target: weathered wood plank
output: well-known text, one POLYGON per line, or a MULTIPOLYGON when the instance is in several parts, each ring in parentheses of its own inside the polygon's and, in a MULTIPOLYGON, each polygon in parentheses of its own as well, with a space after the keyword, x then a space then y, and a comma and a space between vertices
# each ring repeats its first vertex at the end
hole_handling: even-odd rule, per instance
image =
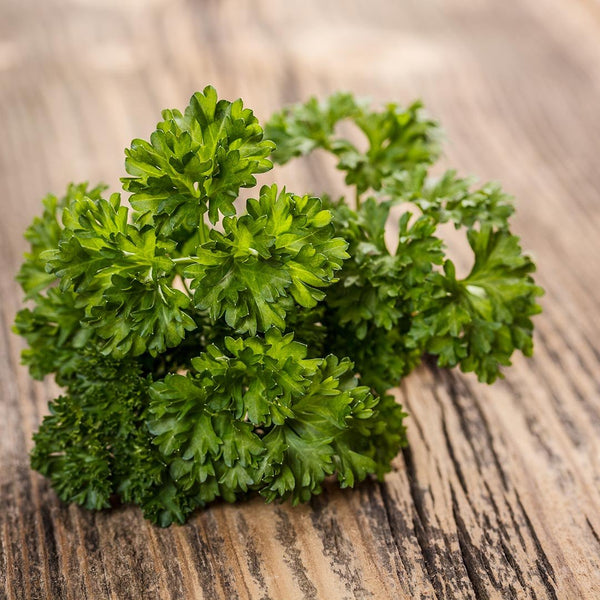
MULTIPOLYGON (((600 13, 596 2, 555 0, 500 3, 493 0, 389 3, 384 0, 338 2, 204 1, 4 0, 0 6, 0 199, 5 210, 0 225, 0 503, 0 598, 106 599, 143 598, 337 599, 348 598, 596 598, 600 596, 600 257, 598 240, 600 175, 596 160, 600 152, 600 13), (501 181, 519 198, 516 229, 538 259, 540 283, 545 287, 544 312, 537 320, 535 359, 517 358, 504 381, 488 389, 468 377, 425 366, 405 380, 396 394, 409 412, 409 448, 399 455, 385 483, 366 482, 353 491, 330 486, 307 506, 266 506, 258 499, 232 506, 217 504, 194 516, 186 526, 160 530, 146 523, 133 507, 94 514, 60 503, 44 479, 29 470, 27 456, 31 438, 57 388, 51 382, 33 383, 19 363, 20 342, 9 330, 21 300, 13 277, 25 247, 21 235, 48 190, 60 191, 69 180, 107 180, 115 190, 122 170, 122 150, 132 138, 150 132, 162 107, 183 105, 192 92, 210 82, 226 97, 242 96, 261 118, 283 103, 344 88, 376 99, 406 101, 420 95, 448 132, 447 164, 501 181)), ((341 180, 323 158, 279 170, 291 190, 341 191, 341 180)), ((449 243, 461 268, 468 268, 468 254, 449 232, 449 243)))

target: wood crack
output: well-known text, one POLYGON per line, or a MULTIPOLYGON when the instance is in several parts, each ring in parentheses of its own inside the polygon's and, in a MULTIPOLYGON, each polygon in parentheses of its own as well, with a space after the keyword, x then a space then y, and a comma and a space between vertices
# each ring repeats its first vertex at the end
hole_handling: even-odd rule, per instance
POLYGON ((457 528, 458 540, 462 561, 473 591, 477 600, 489 600, 489 596, 487 592, 483 581, 479 573, 483 566, 480 559, 477 557, 467 529, 464 521, 461 517, 453 488, 451 488, 453 517, 457 528))
POLYGON ((292 572, 294 578, 297 583, 302 595, 303 600, 313 600, 317 599, 317 589, 308 576, 308 571, 302 560, 300 551, 297 545, 297 535, 294 526, 286 512, 280 509, 276 509, 277 522, 276 539, 282 544, 285 554, 285 560, 292 572))
POLYGON ((554 584, 556 584, 556 578, 554 570, 545 552, 533 525, 522 503, 518 492, 515 491, 517 503, 525 521, 525 523, 530 534, 536 550, 537 556, 536 564, 547 593, 549 598, 553 600, 558 600, 554 584))
MULTIPOLYGON (((407 471, 407 475, 409 483, 410 494, 415 512, 413 519, 413 526, 417 543, 423 558, 423 562, 434 590, 437 599, 442 600, 445 598, 444 591, 436 571, 436 554, 429 541, 426 532, 427 517, 423 499, 423 492, 418 488, 416 472, 410 448, 404 448, 402 452, 407 471)), ((382 496, 387 510, 385 486, 382 485, 382 496)))

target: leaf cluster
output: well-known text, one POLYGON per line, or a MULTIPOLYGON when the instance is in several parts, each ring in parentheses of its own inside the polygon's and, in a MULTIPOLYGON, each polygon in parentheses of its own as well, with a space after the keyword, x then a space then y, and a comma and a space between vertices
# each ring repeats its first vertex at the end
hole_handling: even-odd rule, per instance
POLYGON ((406 443, 403 409, 388 392, 428 354, 436 356, 440 366, 475 372, 482 381, 493 382, 516 349, 531 354, 532 317, 541 291, 530 276, 535 268, 507 227, 514 205, 495 183, 480 187, 450 171, 435 179, 428 171, 439 155, 439 129, 416 102, 405 110, 391 103, 378 112, 349 94, 337 93, 322 103, 314 99, 275 114, 263 130, 252 112, 241 103, 219 99, 213 87, 193 95, 185 111, 166 110, 149 141, 135 139, 126 151, 124 190, 130 194, 128 208, 117 193, 105 198, 103 186, 70 185, 62 198, 47 196, 43 213, 24 234, 32 247, 17 277, 29 305, 18 313, 14 329, 28 341, 22 359, 36 379, 52 373, 65 392, 49 404, 50 411, 35 436, 31 465, 48 478, 62 499, 94 509, 108 508, 116 497, 140 505, 146 517, 163 526, 184 521, 192 511, 220 497, 230 502, 256 492, 268 500, 303 502, 320 492, 327 477, 336 477, 342 487, 353 486, 371 474, 383 477, 401 446, 406 443), (236 201, 242 188, 256 186, 256 175, 318 148, 334 154, 349 186, 355 186, 354 201, 296 194, 276 185, 264 186, 241 208, 236 201), (474 256, 471 272, 460 280, 438 228, 448 222, 465 231, 474 256), (365 140, 361 147, 338 134, 340 121, 351 123, 365 140))
POLYGON ((345 182, 355 186, 355 207, 343 199, 328 203, 338 235, 348 242, 350 256, 324 301, 324 327, 327 332, 324 346, 336 353, 346 353, 354 362, 362 381, 382 395, 413 369, 425 354, 433 355, 441 367, 459 366, 464 372, 474 372, 482 382, 493 383, 516 349, 531 355, 533 323, 530 318, 541 310, 535 299, 543 293, 531 277, 536 265, 522 252, 518 238, 509 231, 509 219, 514 211, 513 201, 495 182, 479 186, 450 169, 437 178, 429 172, 440 151, 438 125, 425 116, 419 102, 403 110, 393 104, 376 113, 347 94, 335 94, 321 103, 313 98, 305 104, 289 107, 274 116, 266 127, 266 134, 278 144, 272 158, 282 163, 318 148, 334 153, 339 159, 337 167, 346 173, 345 182), (456 268, 439 233, 439 226, 448 222, 465 232, 473 254, 472 271, 463 279, 456 278, 456 268), (339 122, 351 121, 366 137, 367 149, 361 152, 353 142, 337 135, 339 122), (393 241, 386 239, 386 226, 392 218, 398 218, 393 241))

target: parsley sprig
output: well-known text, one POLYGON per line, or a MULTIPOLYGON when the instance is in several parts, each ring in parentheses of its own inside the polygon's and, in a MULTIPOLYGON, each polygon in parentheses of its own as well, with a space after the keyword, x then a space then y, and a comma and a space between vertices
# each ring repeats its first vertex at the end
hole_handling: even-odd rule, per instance
POLYGON ((29 344, 21 357, 35 379, 53 373, 65 392, 53 402, 36 435, 31 465, 49 478, 61 498, 96 510, 110 506, 114 496, 141 506, 146 517, 163 526, 184 521, 192 511, 220 497, 230 502, 256 492, 268 500, 302 502, 320 492, 325 478, 335 475, 342 487, 352 486, 372 474, 383 477, 405 439, 403 409, 388 392, 429 353, 444 367, 459 366, 491 384, 516 350, 532 354, 532 316, 540 310, 535 299, 542 293, 531 277, 534 267, 507 226, 514 204, 495 183, 477 187, 451 170, 436 178, 428 172, 439 155, 439 131, 417 102, 404 110, 391 103, 378 112, 349 94, 335 94, 323 102, 313 99, 275 114, 264 129, 241 101, 219 100, 213 87, 193 96, 185 111, 167 110, 149 141, 135 139, 126 151, 124 190, 129 193, 129 209, 118 194, 104 197, 105 186, 70 185, 62 198, 46 196, 43 213, 25 232, 31 248, 17 277, 30 304, 17 314, 15 329, 29 344), (236 202, 241 188, 256 186, 255 175, 317 149, 332 153, 354 192, 350 201, 295 194, 280 186, 263 186, 241 209, 236 202), (437 227, 449 221, 465 232, 474 256, 471 272, 460 280, 437 227), (337 133, 339 121, 352 121, 367 140, 363 150, 337 133), (386 236, 386 226, 399 205, 410 207, 400 215, 393 245, 386 236))

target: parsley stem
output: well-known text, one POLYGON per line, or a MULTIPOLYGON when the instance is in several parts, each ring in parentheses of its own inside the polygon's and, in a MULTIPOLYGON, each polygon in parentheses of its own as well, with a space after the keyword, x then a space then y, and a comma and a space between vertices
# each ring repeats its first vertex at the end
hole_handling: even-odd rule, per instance
POLYGON ((185 257, 181 257, 171 258, 170 260, 174 263, 178 264, 179 263, 192 263, 194 262, 196 257, 191 256, 187 256, 185 257))
POLYGON ((356 205, 356 209, 357 211, 360 209, 361 205, 361 201, 359 192, 357 187, 356 192, 355 201, 356 205))
POLYGON ((200 224, 200 241, 201 245, 205 244, 208 240, 207 239, 206 233, 205 212, 203 212, 202 215, 202 220, 200 224))

